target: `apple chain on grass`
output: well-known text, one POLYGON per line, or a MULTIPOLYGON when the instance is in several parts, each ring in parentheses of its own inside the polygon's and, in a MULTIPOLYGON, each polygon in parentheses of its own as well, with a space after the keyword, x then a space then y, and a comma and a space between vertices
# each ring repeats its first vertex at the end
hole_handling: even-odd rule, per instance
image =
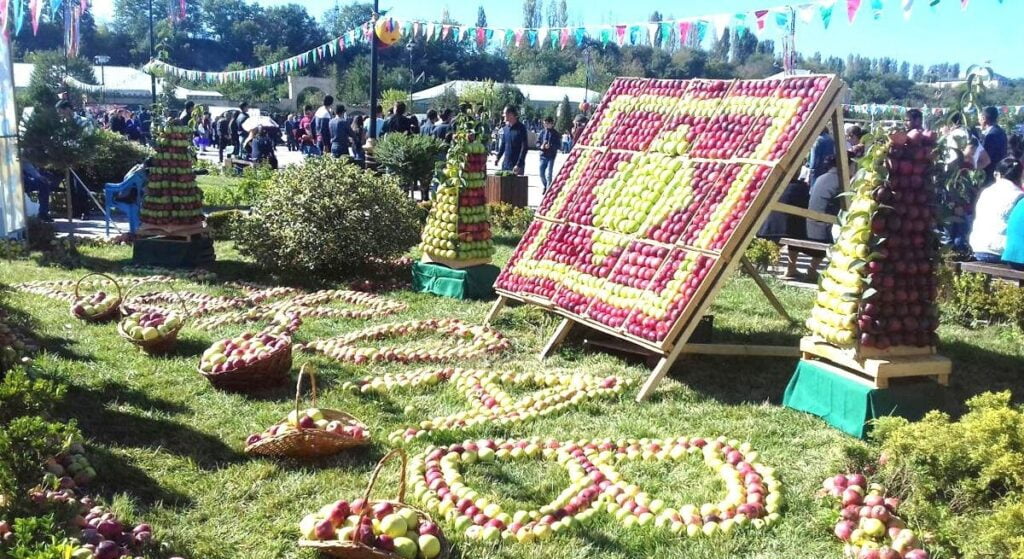
POLYGON ((449 521, 468 538, 487 541, 514 540, 523 543, 550 538, 554 533, 576 527, 600 513, 613 515, 627 527, 652 525, 675 534, 696 537, 732 532, 736 527, 749 524, 759 528, 776 523, 781 502, 781 485, 772 469, 757 462, 758 455, 746 444, 721 438, 714 440, 681 437, 667 440, 613 440, 566 442, 534 438, 525 440, 480 440, 427 450, 412 460, 414 496, 424 507, 449 521), (553 461, 566 468, 572 483, 550 503, 537 509, 508 511, 464 483, 464 464, 538 460, 553 461), (653 497, 624 479, 615 467, 629 461, 679 461, 692 454, 700 454, 705 464, 723 479, 727 493, 719 503, 675 505, 653 497))
POLYGON ((590 400, 620 394, 630 383, 629 379, 613 376, 603 377, 581 374, 561 374, 538 372, 516 373, 450 368, 426 370, 360 379, 356 382, 343 384, 342 388, 365 394, 390 394, 402 389, 415 389, 452 381, 470 403, 471 409, 421 422, 418 426, 398 430, 390 434, 388 439, 392 444, 424 438, 435 432, 462 430, 479 425, 503 425, 527 421, 543 416, 559 413, 590 400), (540 388, 535 392, 515 398, 505 391, 504 387, 523 387, 540 388))
POLYGON ((29 361, 29 356, 38 350, 38 345, 29 337, 9 323, 7 314, 0 309, 0 372, 5 371, 16 364, 29 361))
POLYGON ((501 352, 510 347, 509 341, 496 331, 484 326, 470 326, 457 319, 430 319, 403 322, 373 327, 331 339, 314 341, 304 345, 299 345, 295 348, 310 353, 320 353, 335 360, 360 364, 372 361, 409 363, 416 362, 439 362, 457 359, 471 359, 481 357, 489 353, 501 352), (383 340, 420 333, 440 334, 443 339, 417 342, 416 344, 375 347, 365 347, 356 345, 364 341, 383 340))
POLYGON ((217 274, 211 271, 205 269, 199 268, 188 270, 183 270, 154 266, 128 265, 121 269, 121 273, 126 274, 155 276, 154 275, 171 277, 181 280, 185 280, 203 283, 213 282, 218 278, 217 274))
POLYGON ((376 502, 364 517, 364 510, 368 505, 362 498, 351 502, 342 500, 323 506, 319 512, 305 516, 299 524, 299 530, 305 540, 318 541, 358 542, 387 553, 393 553, 404 559, 432 559, 440 555, 442 548, 439 527, 412 508, 396 506, 389 502, 376 502))
MULTIPOLYGON (((207 330, 228 324, 240 324, 270 320, 279 313, 293 314, 305 318, 362 319, 379 318, 407 310, 406 304, 382 298, 375 295, 362 292, 342 290, 322 290, 316 292, 296 295, 290 298, 222 314, 207 317, 196 322, 195 329, 207 330), (352 309, 336 309, 324 305, 335 301, 355 305, 362 308, 352 309)), ((244 301, 259 301, 259 297, 252 296, 244 301)), ((259 292, 264 295, 268 292, 259 292)))
POLYGON ((351 420, 347 421, 327 420, 321 410, 317 408, 309 408, 301 411, 292 410, 285 419, 272 426, 261 433, 251 434, 246 440, 246 446, 253 445, 265 439, 292 432, 304 430, 317 429, 325 431, 332 434, 341 435, 354 440, 366 440, 369 436, 369 428, 360 422, 351 420))
MULTIPOLYGON (((74 295, 77 280, 58 280, 44 281, 40 280, 15 284, 14 288, 22 292, 34 294, 61 301, 72 302, 76 299, 74 295)), ((154 282, 161 283, 174 281, 174 278, 167 276, 149 276, 141 277, 118 278, 123 287, 148 282, 154 282)), ((87 280, 81 282, 80 287, 85 289, 110 285, 107 280, 87 280)))
POLYGON ((911 530, 907 528, 904 520, 897 516, 900 503, 898 498, 885 496, 885 489, 877 484, 870 484, 863 474, 839 474, 825 480, 823 485, 826 495, 837 500, 840 508, 840 518, 833 529, 836 537, 845 543, 844 556, 850 559, 928 559, 929 555, 921 546, 918 536, 911 530))

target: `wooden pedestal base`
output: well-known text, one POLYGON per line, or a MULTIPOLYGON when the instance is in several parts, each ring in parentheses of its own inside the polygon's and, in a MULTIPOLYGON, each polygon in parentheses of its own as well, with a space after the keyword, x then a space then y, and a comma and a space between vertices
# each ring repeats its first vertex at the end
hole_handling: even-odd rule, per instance
POLYGON ((872 384, 877 388, 887 388, 891 379, 913 377, 932 377, 941 385, 948 385, 953 363, 947 358, 936 354, 935 348, 918 348, 900 347, 883 350, 870 350, 858 351, 852 348, 839 348, 811 335, 801 339, 800 349, 804 359, 822 361, 836 365, 849 375, 872 384))

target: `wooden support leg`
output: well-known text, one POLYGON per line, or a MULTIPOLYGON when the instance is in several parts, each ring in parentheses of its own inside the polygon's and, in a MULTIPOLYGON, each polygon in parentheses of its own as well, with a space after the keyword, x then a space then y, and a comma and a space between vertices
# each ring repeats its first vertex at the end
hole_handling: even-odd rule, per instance
POLYGON ((636 398, 636 402, 642 402, 650 396, 660 382, 667 374, 681 353, 686 344, 682 343, 677 343, 669 354, 662 357, 640 390, 636 398))
POLYGON ((789 323, 793 323, 794 321, 768 285, 761 276, 754 266, 746 256, 742 256, 740 261, 742 268, 746 274, 750 276, 775 310, 789 323))
POLYGON ((565 339, 574 325, 576 323, 570 319, 565 318, 557 327, 553 335, 540 354, 540 359, 544 359, 550 356, 565 339))
POLYGON ((484 320, 484 325, 489 325, 497 316, 500 311, 506 306, 507 302, 507 298, 503 296, 499 296, 497 300, 492 307, 486 316, 484 320))
POLYGON ((70 223, 73 219, 73 209, 72 186, 70 171, 71 170, 67 171, 65 177, 66 195, 67 215, 67 219, 70 223))

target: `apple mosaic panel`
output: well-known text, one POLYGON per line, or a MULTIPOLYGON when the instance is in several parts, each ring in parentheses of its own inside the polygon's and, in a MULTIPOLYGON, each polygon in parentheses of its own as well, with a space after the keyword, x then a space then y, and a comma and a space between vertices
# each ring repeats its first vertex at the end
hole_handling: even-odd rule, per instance
POLYGON ((696 295, 766 185, 776 164, 786 155, 834 78, 828 75, 767 80, 663 80, 619 78, 611 86, 544 199, 534 220, 495 285, 506 294, 540 301, 566 315, 597 322, 624 335, 662 345, 690 303, 700 301, 696 295))

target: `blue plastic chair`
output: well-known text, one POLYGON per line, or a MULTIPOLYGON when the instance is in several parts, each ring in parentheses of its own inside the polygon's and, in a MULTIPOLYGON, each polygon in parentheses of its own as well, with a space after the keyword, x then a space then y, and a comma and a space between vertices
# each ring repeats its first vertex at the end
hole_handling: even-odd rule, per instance
POLYGON ((130 174, 120 183, 107 183, 104 188, 105 200, 105 234, 109 237, 110 221, 110 215, 114 209, 120 210, 128 216, 130 234, 135 233, 140 223, 141 210, 147 179, 146 170, 142 168, 130 174), (130 203, 115 200, 115 196, 127 191, 135 187, 137 191, 134 202, 130 203))

